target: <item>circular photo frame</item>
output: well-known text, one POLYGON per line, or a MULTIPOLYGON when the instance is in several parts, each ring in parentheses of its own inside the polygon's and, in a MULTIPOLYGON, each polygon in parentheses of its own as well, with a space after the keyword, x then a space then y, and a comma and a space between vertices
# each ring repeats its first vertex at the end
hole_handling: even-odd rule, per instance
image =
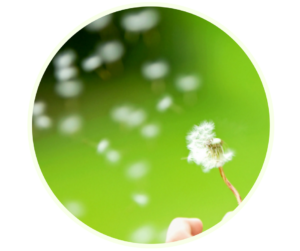
POLYGON ((95 232, 124 244, 140 243, 145 244, 182 243, 201 236, 232 217, 256 186, 269 152, 272 133, 270 99, 258 68, 235 40, 211 21, 187 10, 153 6, 122 9, 94 19, 85 26, 79 29, 60 46, 43 71, 32 105, 31 119, 32 123, 32 143, 41 176, 61 207, 82 225, 95 232))

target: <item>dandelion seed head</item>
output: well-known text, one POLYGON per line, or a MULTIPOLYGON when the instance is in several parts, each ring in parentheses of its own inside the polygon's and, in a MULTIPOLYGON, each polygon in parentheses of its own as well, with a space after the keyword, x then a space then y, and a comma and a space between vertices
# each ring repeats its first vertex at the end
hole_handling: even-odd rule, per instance
POLYGON ((158 61, 151 62, 147 62, 143 64, 142 69, 142 73, 145 78, 149 80, 155 80, 163 78, 168 74, 169 70, 169 66, 166 61, 162 60, 156 60, 158 61))
POLYGON ((33 110, 33 117, 37 117, 38 116, 43 115, 46 109, 46 103, 42 101, 37 101, 34 103, 33 110))
POLYGON ((167 95, 168 96, 164 96, 161 100, 160 99, 157 105, 157 110, 161 112, 163 112, 167 110, 169 108, 170 108, 173 103, 173 100, 171 96, 167 95))
POLYGON ((79 96, 83 90, 83 85, 80 81, 76 80, 70 80, 68 81, 60 82, 56 84, 55 89, 56 93, 63 98, 71 98, 79 96))
POLYGON ((221 143, 221 139, 217 138, 214 138, 211 143, 213 145, 217 145, 221 143))
POLYGON ((117 40, 113 40, 115 41, 110 41, 105 43, 101 45, 100 46, 98 50, 100 55, 102 59, 105 63, 112 63, 118 60, 123 56, 124 52, 124 48, 123 44, 119 41, 117 40))
POLYGON ((207 172, 213 168, 217 168, 223 166, 227 162, 231 160, 234 155, 233 151, 229 149, 225 153, 222 147, 223 143, 221 139, 215 137, 215 133, 213 132, 214 128, 214 122, 208 122, 204 121, 198 126, 194 126, 194 129, 188 134, 187 139, 188 144, 187 147, 190 151, 188 158, 187 157, 188 162, 194 162, 198 165, 202 166, 204 172, 207 172))
POLYGON ((188 134, 187 139, 190 144, 196 144, 201 146, 202 147, 203 147, 215 137, 215 133, 213 132, 214 128, 214 123, 212 122, 207 122, 205 121, 198 126, 194 126, 193 130, 188 134))
POLYGON ((97 32, 103 29, 109 25, 112 19, 112 15, 106 15, 96 20, 85 27, 86 30, 90 32, 97 32))
POLYGON ((58 53, 55 57, 53 61, 55 67, 58 68, 62 68, 71 66, 75 61, 77 56, 76 55, 75 51, 71 49, 69 49, 58 53))
POLYGON ((82 67, 84 71, 89 72, 90 72, 96 69, 101 66, 102 62, 102 60, 100 56, 98 55, 95 55, 91 56, 87 58, 82 61, 82 67))
POLYGON ((42 130, 50 128, 52 126, 52 122, 51 118, 45 115, 41 115, 34 118, 34 123, 35 127, 42 130))
POLYGON ((109 146, 110 142, 106 139, 102 139, 98 144, 97 147, 97 152, 100 153, 104 153, 106 151, 109 146))
POLYGON ((224 160, 225 158, 226 162, 232 160, 232 159, 234 156, 234 151, 230 149, 229 149, 223 154, 224 156, 224 160))

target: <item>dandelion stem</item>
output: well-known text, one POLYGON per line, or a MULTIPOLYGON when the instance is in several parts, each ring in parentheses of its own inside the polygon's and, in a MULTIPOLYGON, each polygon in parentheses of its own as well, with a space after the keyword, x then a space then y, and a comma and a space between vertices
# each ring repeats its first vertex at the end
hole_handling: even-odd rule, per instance
POLYGON ((219 167, 219 169, 221 176, 225 183, 231 191, 232 191, 236 198, 238 202, 239 205, 242 201, 241 197, 238 192, 234 187, 229 181, 226 177, 224 172, 223 167, 219 167))

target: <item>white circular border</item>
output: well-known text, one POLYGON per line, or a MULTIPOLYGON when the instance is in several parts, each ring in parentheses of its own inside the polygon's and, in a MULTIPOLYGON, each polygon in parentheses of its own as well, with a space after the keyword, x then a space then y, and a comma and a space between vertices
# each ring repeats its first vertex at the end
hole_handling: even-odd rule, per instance
POLYGON ((274 134, 274 117, 273 108, 271 100, 271 96, 264 77, 257 63, 251 54, 238 38, 223 26, 211 18, 195 10, 177 5, 162 3, 139 3, 137 4, 129 4, 114 8, 97 15, 89 19, 70 32, 56 47, 49 56, 42 68, 37 78, 32 95, 30 100, 28 118, 28 129, 30 150, 36 170, 45 188, 56 203, 69 217, 82 227, 94 234, 109 241, 111 241, 117 244, 142 248, 162 248, 176 246, 199 239, 211 233, 223 225, 238 213, 248 201, 255 191, 260 183, 265 172, 269 161, 273 144, 274 134), (96 231, 79 220, 64 207, 54 194, 48 185, 42 173, 37 160, 33 144, 32 127, 32 116, 34 101, 39 85, 45 71, 56 54, 63 45, 76 33, 90 23, 99 18, 115 12, 133 8, 138 8, 140 7, 156 7, 169 8, 178 10, 195 15, 211 23, 223 31, 235 41, 243 50, 249 58, 258 73, 263 85, 267 98, 269 110, 270 127, 268 148, 264 163, 259 175, 250 191, 240 205, 228 217, 202 233, 196 236, 183 240, 171 243, 155 244, 143 244, 127 242, 113 238, 96 231))

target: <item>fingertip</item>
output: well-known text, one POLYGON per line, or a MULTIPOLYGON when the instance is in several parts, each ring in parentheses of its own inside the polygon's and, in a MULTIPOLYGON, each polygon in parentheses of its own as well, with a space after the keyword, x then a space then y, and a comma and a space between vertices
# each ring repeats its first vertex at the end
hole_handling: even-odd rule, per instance
POLYGON ((166 243, 177 241, 189 238, 196 235, 201 233, 203 229, 203 224, 201 220, 197 218, 182 218, 178 217, 178 218, 173 219, 170 225, 169 226, 167 233, 166 243))
POLYGON ((166 243, 167 243, 183 240, 189 238, 193 236, 188 232, 183 230, 179 230, 179 231, 174 232, 168 235, 167 234, 166 243))
POLYGON ((166 242, 172 242, 182 240, 188 238, 192 236, 191 234, 190 225, 185 218, 178 217, 178 218, 173 219, 169 226, 167 233, 166 242))
POLYGON ((186 220, 190 222, 189 223, 191 227, 191 232, 192 236, 202 233, 203 229, 203 224, 201 220, 197 218, 191 218, 186 220))

